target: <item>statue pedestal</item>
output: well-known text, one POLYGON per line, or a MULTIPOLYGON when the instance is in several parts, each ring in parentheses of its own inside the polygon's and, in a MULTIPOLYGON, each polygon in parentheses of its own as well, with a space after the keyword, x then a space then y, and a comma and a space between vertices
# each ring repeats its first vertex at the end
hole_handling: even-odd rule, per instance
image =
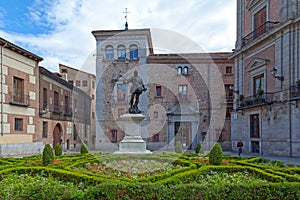
POLYGON ((146 142, 142 139, 141 134, 141 127, 140 122, 145 119, 145 116, 141 114, 125 114, 120 117, 123 122, 124 120, 125 126, 125 136, 123 140, 119 143, 119 150, 114 152, 114 154, 151 154, 152 152, 146 149, 146 142))

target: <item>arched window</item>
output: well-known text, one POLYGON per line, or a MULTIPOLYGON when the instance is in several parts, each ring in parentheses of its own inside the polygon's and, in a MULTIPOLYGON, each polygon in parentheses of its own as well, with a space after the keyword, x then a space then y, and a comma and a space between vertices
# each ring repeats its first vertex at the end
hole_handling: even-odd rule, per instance
POLYGON ((106 60, 113 60, 114 58, 114 50, 112 46, 110 45, 105 48, 106 56, 106 60))
POLYGON ((183 69, 183 74, 187 75, 188 73, 188 67, 186 65, 183 69))
POLYGON ((180 65, 177 69, 178 74, 182 74, 182 67, 180 65))
POLYGON ((139 58, 138 57, 138 47, 135 45, 131 45, 130 48, 130 58, 131 60, 139 58))
POLYGON ((118 47, 118 60, 125 60, 126 58, 126 50, 125 46, 121 45, 119 46, 118 47))

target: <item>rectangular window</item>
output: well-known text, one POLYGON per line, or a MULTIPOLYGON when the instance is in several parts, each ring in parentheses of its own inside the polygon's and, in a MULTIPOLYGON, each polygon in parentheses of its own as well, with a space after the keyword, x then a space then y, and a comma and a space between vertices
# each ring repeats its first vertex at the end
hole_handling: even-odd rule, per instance
POLYGON ((106 47, 106 51, 105 49, 106 53, 106 60, 113 60, 114 58, 114 50, 112 46, 110 46, 106 47))
POLYGON ((138 49, 136 45, 132 45, 130 48, 130 58, 131 60, 139 58, 138 57, 138 49))
POLYGON ((179 85, 178 89, 180 89, 178 91, 180 96, 181 95, 186 96, 187 94, 187 85, 179 85))
POLYGON ((158 112, 156 110, 154 113, 154 118, 158 118, 158 112))
POLYGON ((69 114, 70 112, 69 101, 69 97, 67 96, 65 96, 65 113, 69 114))
POLYGON ((161 86, 156 86, 156 95, 157 97, 161 97, 162 96, 161 91, 161 86))
POLYGON ((95 86, 95 81, 92 81, 92 87, 94 90, 95 86))
POLYGON ((252 114, 254 115, 250 115, 250 138, 259 138, 260 136, 259 121, 259 114, 252 114))
POLYGON ((73 139, 75 142, 77 139, 78 133, 77 128, 74 124, 73 126, 73 130, 74 128, 73 132, 74 130, 73 139))
POLYGON ((59 93, 55 91, 54 92, 54 111, 59 112, 60 112, 59 101, 59 93))
POLYGON ((117 51, 118 53, 118 59, 121 60, 125 60, 126 58, 126 51, 125 46, 119 46, 117 51))
POLYGON ((263 90, 264 86, 264 74, 260 74, 262 75, 255 76, 253 79, 253 95, 257 95, 257 94, 259 90, 263 90))
POLYGON ((42 135, 43 138, 47 138, 48 126, 48 122, 43 122, 43 129, 42 132, 43 130, 42 135))
POLYGON ((82 86, 81 85, 81 81, 80 80, 76 80, 75 85, 78 87, 82 86))
POLYGON ((126 92, 126 85, 124 84, 117 84, 117 102, 125 102, 126 92))
POLYGON ((155 134, 154 136, 153 134, 153 142, 159 142, 159 134, 155 134))
POLYGON ((15 118, 15 131, 23 131, 23 119, 21 118, 15 118))
POLYGON ((111 131, 112 137, 112 141, 110 142, 114 143, 117 143, 117 131, 118 130, 114 129, 112 130, 111 131))
POLYGON ((226 74, 232 74, 232 67, 230 66, 226 66, 226 74))
POLYGON ((88 86, 88 82, 85 80, 82 81, 82 86, 85 87, 87 87, 88 86))
POLYGON ((233 90, 234 86, 230 84, 231 85, 225 85, 226 100, 228 102, 233 102, 233 90))
POLYGON ((92 112, 92 119, 95 119, 95 112, 92 112))
POLYGON ((48 107, 48 93, 46 88, 43 88, 43 109, 49 108, 48 107))
POLYGON ((267 20, 266 11, 266 7, 262 8, 261 10, 254 14, 253 21, 254 19, 253 26, 254 24, 253 31, 253 35, 254 39, 265 33, 267 29, 266 28, 266 18, 267 20))
POLYGON ((16 77, 14 77, 14 83, 13 88, 14 86, 13 97, 13 101, 16 102, 25 103, 24 100, 24 80, 16 77))

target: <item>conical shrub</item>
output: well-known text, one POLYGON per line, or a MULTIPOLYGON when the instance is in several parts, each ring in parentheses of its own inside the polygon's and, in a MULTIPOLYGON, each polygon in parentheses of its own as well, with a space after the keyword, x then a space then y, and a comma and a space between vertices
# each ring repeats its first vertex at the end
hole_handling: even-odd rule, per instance
POLYGON ((46 144, 43 151, 43 157, 42 155, 43 165, 45 165, 46 166, 53 163, 54 161, 54 155, 52 147, 51 148, 50 144, 46 144))
POLYGON ((55 150, 54 148, 55 152, 55 156, 61 156, 62 154, 62 148, 60 144, 58 142, 55 146, 55 150))
POLYGON ((220 165, 222 163, 223 153, 222 149, 219 143, 215 143, 211 150, 209 154, 209 162, 214 165, 220 165))
POLYGON ((82 144, 80 150, 81 154, 89 153, 89 152, 88 148, 86 144, 82 144))

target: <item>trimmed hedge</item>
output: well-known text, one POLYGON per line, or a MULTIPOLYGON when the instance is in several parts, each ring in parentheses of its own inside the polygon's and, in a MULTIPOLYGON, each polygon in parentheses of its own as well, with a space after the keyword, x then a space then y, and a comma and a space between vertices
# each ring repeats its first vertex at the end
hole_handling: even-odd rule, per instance
POLYGON ((130 183, 119 184, 113 183, 105 183, 99 185, 93 186, 86 189, 82 199, 154 199, 187 199, 191 200, 212 199, 240 199, 244 200, 261 199, 300 199, 300 191, 299 193, 300 183, 277 183, 255 184, 229 185, 219 185, 216 187, 208 187, 195 184, 185 184, 167 187, 163 185, 139 183, 134 184, 130 183))

